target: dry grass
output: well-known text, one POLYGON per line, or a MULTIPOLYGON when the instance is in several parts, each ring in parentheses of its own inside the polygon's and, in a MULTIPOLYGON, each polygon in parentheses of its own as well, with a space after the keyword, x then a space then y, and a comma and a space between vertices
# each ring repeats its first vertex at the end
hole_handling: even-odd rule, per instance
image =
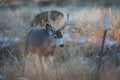
MULTIPOLYGON (((105 49, 104 56, 105 56, 109 57, 103 61, 100 73, 100 80, 120 80, 120 72, 116 70, 118 69, 117 68, 120 64, 120 60, 115 54, 120 53, 119 49, 120 49, 119 45, 120 37, 120 13, 119 9, 115 8, 110 8, 109 10, 103 7, 99 8, 94 7, 90 8, 86 7, 82 9, 78 9, 74 12, 70 12, 72 7, 63 9, 59 8, 61 7, 55 8, 54 6, 50 6, 52 7, 48 7, 51 9, 59 10, 63 12, 68 12, 70 15, 71 19, 74 23, 72 27, 67 28, 65 32, 70 31, 71 33, 72 42, 66 41, 65 42, 66 47, 64 48, 65 52, 61 50, 59 50, 61 53, 58 53, 56 61, 57 62, 56 67, 57 65, 57 80, 96 80, 97 62, 97 56, 100 50, 100 45, 102 40, 104 25, 105 15, 108 14, 110 15, 110 27, 108 31, 107 38, 111 40, 115 40, 119 43, 115 44, 117 45, 111 46, 111 50, 107 49, 107 44, 105 49), (73 40, 77 38, 81 36, 87 39, 86 40, 85 43, 78 43, 73 40), (61 56, 60 58, 59 56, 62 52, 66 54, 64 60, 61 56)), ((0 32, 3 34, 0 36, 11 38, 15 37, 19 37, 21 40, 21 42, 23 41, 25 36, 30 29, 30 22, 33 17, 38 13, 40 12, 39 7, 22 7, 20 8, 12 11, 11 9, 1 11, 0 14, 0 22, 1 26, 0 27, 0 32)), ((39 80, 42 75, 44 79, 45 80, 53 80, 54 78, 54 71, 53 67, 47 59, 46 60, 48 68, 44 71, 44 77, 41 73, 41 68, 39 63, 38 67, 37 72, 34 65, 34 59, 37 58, 32 55, 30 59, 28 64, 26 66, 25 77, 26 77, 30 80, 35 80, 33 79, 39 80)), ((3 65, 2 65, 0 70, 0 74, 7 76, 6 80, 19 80, 17 79, 23 76, 21 69, 22 68, 21 64, 17 65, 16 64, 12 64, 11 58, 7 56, 5 60, 3 65)), ((20 56, 19 57, 22 62, 21 54, 22 56, 23 49, 23 45, 24 43, 17 43, 20 45, 17 45, 20 52, 18 52, 20 56)), ((43 7, 44 10, 48 10, 48 8, 43 7)), ((1 52, 2 55, 6 52, 1 52)), ((39 62, 35 63, 38 64, 38 63, 39 62)))

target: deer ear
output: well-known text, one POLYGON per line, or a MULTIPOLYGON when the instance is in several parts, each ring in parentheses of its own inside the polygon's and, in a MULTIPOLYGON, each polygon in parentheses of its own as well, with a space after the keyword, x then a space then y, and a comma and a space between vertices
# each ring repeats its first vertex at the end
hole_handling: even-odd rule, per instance
POLYGON ((52 25, 47 23, 46 26, 46 30, 48 31, 52 31, 53 33, 57 33, 56 32, 55 28, 51 26, 52 25))
POLYGON ((56 29, 53 27, 51 27, 51 31, 54 33, 56 33, 56 29))
POLYGON ((47 23, 46 26, 46 30, 51 30, 51 25, 47 23))

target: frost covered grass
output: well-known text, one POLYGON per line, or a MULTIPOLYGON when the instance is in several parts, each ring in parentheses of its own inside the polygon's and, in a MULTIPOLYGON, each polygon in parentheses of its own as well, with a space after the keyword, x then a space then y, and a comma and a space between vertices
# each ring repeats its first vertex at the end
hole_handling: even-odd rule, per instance
MULTIPOLYGON (((49 7, 43 7, 41 8, 43 11, 48 10, 53 10, 53 9, 58 10, 64 13, 69 13, 70 15, 70 19, 74 24, 67 28, 64 32, 65 47, 64 50, 59 49, 56 55, 57 57, 56 62, 58 63, 56 64, 57 68, 57 80, 96 80, 97 66, 97 60, 98 54, 100 51, 101 44, 104 31, 105 23, 105 16, 107 13, 110 17, 110 26, 107 34, 107 38, 105 42, 105 47, 103 55, 103 60, 100 72, 100 80, 120 80, 120 68, 119 70, 120 64, 120 33, 120 12, 119 8, 114 8, 112 7, 108 9, 109 8, 97 7, 73 7, 66 7, 62 8, 60 7, 50 6, 49 9, 47 8, 49 7), (60 55, 63 54, 64 52, 64 57, 60 55), (71 13, 71 10, 75 10, 73 11, 71 13)), ((15 10, 8 9, 0 11, 0 19, 1 17, 0 24, 0 52, 2 59, 0 61, 0 79, 11 80, 35 80, 33 79, 39 80, 41 76, 42 77, 46 80, 53 80, 54 72, 53 68, 48 60, 46 60, 47 64, 47 67, 45 71, 45 76, 41 75, 41 68, 38 70, 36 70, 33 64, 34 64, 34 59, 35 59, 34 55, 32 55, 26 66, 25 76, 23 76, 23 74, 21 70, 22 66, 21 63, 23 59, 23 49, 24 43, 23 41, 25 36, 31 28, 29 25, 34 16, 40 12, 41 12, 40 8, 38 6, 30 7, 21 7, 15 10), (5 47, 5 49, 1 48, 1 46, 7 44, 5 43, 9 43, 9 49, 5 47), (19 64, 15 64, 14 62, 14 58, 15 57, 21 62, 19 64), (14 56, 10 56, 10 52, 14 56), (13 44, 18 46, 13 46, 13 44), (16 56, 13 54, 17 54, 16 56), (6 50, 8 49, 9 51, 6 50)), ((37 66, 40 67, 40 64, 37 66)))

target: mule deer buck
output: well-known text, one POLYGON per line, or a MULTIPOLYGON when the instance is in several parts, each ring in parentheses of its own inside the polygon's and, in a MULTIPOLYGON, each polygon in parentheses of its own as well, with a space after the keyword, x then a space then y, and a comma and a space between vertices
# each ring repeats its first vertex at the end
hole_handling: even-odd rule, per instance
MULTIPOLYGON (((64 28, 68 25, 70 24, 66 24, 62 27, 56 30, 54 27, 47 23, 46 25, 46 29, 44 29, 36 28, 31 30, 26 37, 25 44, 25 52, 28 53, 28 54, 25 61, 29 58, 31 54, 37 54, 39 56, 39 60, 42 64, 42 70, 44 70, 45 65, 44 67, 45 62, 44 61, 44 57, 49 57, 50 61, 54 67, 55 73, 55 77, 56 75, 56 68, 54 60, 55 59, 54 52, 57 47, 57 46, 62 48, 64 47, 64 43, 63 39, 62 30, 64 30, 64 28)), ((56 80, 56 76, 55 79, 56 80)))
POLYGON ((53 22, 55 24, 56 22, 57 27, 60 26, 61 26, 62 20, 64 16, 63 13, 59 12, 61 11, 52 10, 50 11, 46 11, 39 14, 35 16, 31 23, 31 26, 34 27, 41 26, 39 27, 43 27, 47 24, 46 23, 50 22, 48 23, 53 22))

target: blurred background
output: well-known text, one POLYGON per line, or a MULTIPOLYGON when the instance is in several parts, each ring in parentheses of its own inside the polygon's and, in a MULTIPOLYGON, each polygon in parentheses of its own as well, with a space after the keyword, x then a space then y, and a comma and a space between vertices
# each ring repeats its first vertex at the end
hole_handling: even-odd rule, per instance
MULTIPOLYGON (((65 48, 63 49, 57 49, 55 53, 56 53, 56 58, 57 74, 57 80, 98 80, 98 75, 96 74, 99 74, 99 80, 120 80, 120 25, 120 1, 118 0, 0 0, 0 80, 40 80, 40 77, 43 77, 44 80, 53 80, 54 78, 54 71, 53 67, 48 59, 45 60, 47 66, 45 72, 44 70, 45 76, 40 75, 41 71, 41 68, 39 63, 40 70, 36 70, 33 64, 34 64, 34 60, 35 58, 33 54, 28 61, 28 62, 25 67, 25 75, 23 76, 22 70, 23 66, 24 52, 24 41, 27 34, 31 29, 31 25, 30 27, 31 22, 37 14, 41 13, 45 11, 54 10, 58 11, 64 14, 64 17, 63 22, 71 22, 72 24, 64 30, 64 36, 65 48), (105 28, 105 22, 106 14, 110 19, 109 28, 107 32, 106 40, 105 41, 105 47, 103 51, 103 55, 102 60, 100 71, 98 73, 98 59, 104 32, 105 28), (66 19, 66 14, 69 14, 69 20, 66 19)), ((60 22, 59 24, 64 24, 60 22)))
POLYGON ((0 6, 3 7, 14 7, 12 8, 16 7, 23 6, 33 5, 34 4, 46 6, 49 5, 64 6, 80 6, 93 5, 96 6, 94 5, 101 6, 106 6, 104 7, 113 6, 119 6, 120 2, 119 0, 113 0, 115 1, 111 0, 98 0, 100 1, 96 0, 0 0, 0 6))

